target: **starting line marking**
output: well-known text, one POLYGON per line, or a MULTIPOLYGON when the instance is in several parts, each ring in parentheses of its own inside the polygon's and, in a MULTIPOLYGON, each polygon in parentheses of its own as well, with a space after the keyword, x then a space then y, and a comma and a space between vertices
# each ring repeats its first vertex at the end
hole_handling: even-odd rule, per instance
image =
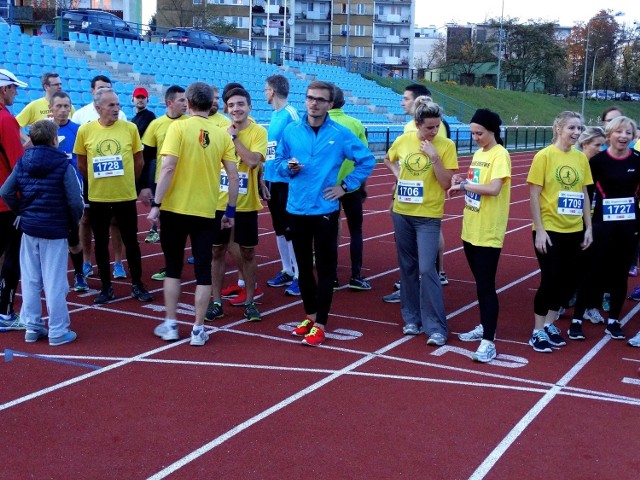
POLYGON ((94 370, 100 370, 102 367, 95 365, 56 358, 53 358, 45 355, 33 354, 25 352, 18 351, 6 348, 4 351, 4 362, 11 362, 14 356, 27 357, 47 361, 81 367, 88 368, 94 370))

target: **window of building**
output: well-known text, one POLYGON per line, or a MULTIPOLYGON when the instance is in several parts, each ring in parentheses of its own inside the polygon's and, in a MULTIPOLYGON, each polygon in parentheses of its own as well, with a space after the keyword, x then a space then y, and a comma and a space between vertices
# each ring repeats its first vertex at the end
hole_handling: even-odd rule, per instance
POLYGON ((363 4, 357 4, 356 11, 356 13, 360 15, 364 15, 366 12, 366 6, 363 4))
POLYGON ((354 48, 354 55, 357 57, 364 57, 365 55, 365 50, 363 46, 359 46, 354 48))
POLYGON ((355 33, 353 34, 356 36, 365 36, 366 34, 366 27, 363 25, 355 25, 354 28, 355 33))

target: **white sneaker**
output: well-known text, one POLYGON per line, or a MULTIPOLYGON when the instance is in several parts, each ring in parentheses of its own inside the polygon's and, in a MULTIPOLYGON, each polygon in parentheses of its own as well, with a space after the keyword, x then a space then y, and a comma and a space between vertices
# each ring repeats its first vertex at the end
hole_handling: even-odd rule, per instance
POLYGON ((484 331, 483 327, 480 323, 472 330, 466 333, 462 333, 458 335, 459 340, 468 342, 473 341, 478 341, 482 340, 484 331))
POLYGON ((631 346, 634 347, 640 347, 640 330, 633 338, 629 339, 627 343, 631 346))
POLYGON ((493 342, 486 340, 482 340, 477 350, 471 357, 473 361, 484 363, 490 362, 491 360, 495 359, 497 355, 495 346, 493 342))
POLYGON ((209 334, 202 328, 199 332, 198 334, 195 334, 192 329, 191 336, 190 345, 193 346, 203 346, 209 339, 209 334))
POLYGON ((597 308, 592 308, 586 310, 583 316, 583 319, 589 321, 594 324, 605 323, 605 319, 602 316, 597 308))
POLYGON ((179 338, 178 328, 176 324, 170 325, 165 322, 157 326, 154 330, 154 334, 159 337, 166 341, 178 340, 179 338))
POLYGON ((443 334, 437 333, 432 333, 434 334, 430 335, 427 341, 427 345, 436 346, 441 346, 445 345, 446 341, 446 339, 443 334))

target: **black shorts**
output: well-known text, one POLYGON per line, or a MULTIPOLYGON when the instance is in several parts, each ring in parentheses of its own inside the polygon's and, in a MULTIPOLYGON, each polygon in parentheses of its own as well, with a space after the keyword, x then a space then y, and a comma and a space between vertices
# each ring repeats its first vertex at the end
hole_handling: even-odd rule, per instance
POLYGON ((273 227, 277 236, 281 236, 284 235, 287 240, 290 240, 290 219, 289 214, 286 210, 288 199, 289 184, 284 182, 269 182, 269 189, 271 196, 270 200, 268 202, 268 206, 271 213, 273 227))
POLYGON ((221 229, 221 220, 224 214, 223 211, 218 210, 215 217, 213 246, 219 246, 226 245, 232 240, 244 248, 252 248, 258 246, 258 211, 244 212, 236 212, 234 227, 231 229, 221 229))

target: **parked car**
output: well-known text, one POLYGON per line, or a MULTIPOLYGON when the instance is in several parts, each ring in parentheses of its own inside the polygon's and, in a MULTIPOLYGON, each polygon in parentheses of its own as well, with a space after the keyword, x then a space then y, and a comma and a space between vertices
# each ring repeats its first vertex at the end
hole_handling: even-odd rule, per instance
POLYGON ((640 94, 636 93, 630 93, 629 96, 631 101, 640 101, 640 94))
POLYGON ((233 48, 219 37, 212 33, 207 31, 194 28, 171 28, 162 39, 162 43, 166 45, 175 45, 227 52, 234 52, 233 48))
POLYGON ((615 92, 608 90, 597 90, 597 91, 590 93, 589 98, 599 100, 613 100, 615 96, 615 92))
POLYGON ((62 15, 63 21, 67 21, 69 32, 73 32, 129 39, 140 41, 143 40, 136 30, 136 29, 120 18, 108 12, 102 10, 88 9, 66 10, 62 15))
POLYGON ((55 28, 55 24, 48 24, 46 23, 41 25, 41 26, 38 30, 38 36, 43 39, 55 39, 56 35, 55 28))

